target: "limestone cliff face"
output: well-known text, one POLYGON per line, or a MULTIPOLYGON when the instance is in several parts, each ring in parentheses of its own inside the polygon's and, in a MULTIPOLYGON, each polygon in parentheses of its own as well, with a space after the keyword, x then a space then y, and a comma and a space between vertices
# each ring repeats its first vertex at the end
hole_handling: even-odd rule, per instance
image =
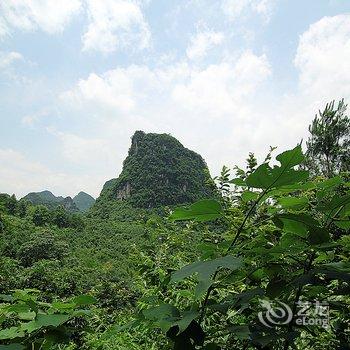
POLYGON ((108 181, 105 185, 101 195, 111 199, 124 200, 130 202, 133 206, 150 208, 165 205, 169 205, 194 202, 199 199, 209 197, 214 194, 213 185, 206 163, 200 155, 186 148, 175 138, 167 134, 145 133, 141 131, 136 131, 132 138, 131 146, 128 155, 123 164, 123 169, 119 177, 108 181))

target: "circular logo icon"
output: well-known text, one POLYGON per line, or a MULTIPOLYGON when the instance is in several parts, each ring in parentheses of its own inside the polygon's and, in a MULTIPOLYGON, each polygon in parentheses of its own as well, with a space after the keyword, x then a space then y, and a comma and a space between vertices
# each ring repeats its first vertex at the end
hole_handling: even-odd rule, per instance
POLYGON ((261 323, 267 327, 271 328, 275 325, 284 325, 290 323, 293 317, 293 313, 290 307, 286 304, 280 301, 275 301, 273 305, 270 301, 262 301, 261 306, 265 308, 265 311, 261 311, 258 313, 258 317, 261 323))

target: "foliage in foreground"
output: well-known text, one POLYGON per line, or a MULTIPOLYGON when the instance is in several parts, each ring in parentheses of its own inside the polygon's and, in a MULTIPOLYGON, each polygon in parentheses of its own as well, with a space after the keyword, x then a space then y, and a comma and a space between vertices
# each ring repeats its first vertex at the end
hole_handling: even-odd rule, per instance
POLYGON ((349 277, 350 267, 348 259, 350 246, 350 238, 345 233, 350 227, 350 201, 349 184, 340 176, 325 180, 310 180, 308 171, 295 168, 305 160, 300 145, 291 150, 284 152, 275 158, 280 164, 271 167, 266 161, 246 176, 226 181, 236 186, 235 197, 226 196, 222 202, 207 200, 196 203, 188 208, 176 210, 171 216, 171 220, 195 220, 201 222, 224 218, 231 223, 229 229, 216 237, 216 241, 209 242, 202 246, 202 258, 172 273, 170 279, 164 282, 171 288, 177 288, 185 298, 158 303, 154 306, 143 310, 139 318, 151 327, 160 328, 173 343, 173 349, 286 349, 294 348, 305 349, 321 349, 330 348, 345 349, 349 341, 349 277), (330 307, 329 327, 325 328, 320 325, 297 325, 297 305, 304 300, 311 302, 320 301, 327 302, 330 307), (263 311, 263 301, 273 304, 279 302, 289 305, 292 315, 290 322, 277 321, 264 324, 259 318, 259 313, 263 311), (234 216, 234 208, 239 202, 246 214, 236 222, 234 216))
POLYGON ((4 345, 0 345, 0 349, 7 350, 44 349, 50 349, 55 345, 63 343, 69 343, 74 338, 79 338, 79 333, 84 327, 84 317, 91 313, 84 308, 96 302, 93 297, 86 295, 81 295, 66 302, 59 301, 50 303, 40 300, 40 292, 33 289, 26 289, 24 290, 16 290, 10 295, 0 294, 0 340, 4 345))

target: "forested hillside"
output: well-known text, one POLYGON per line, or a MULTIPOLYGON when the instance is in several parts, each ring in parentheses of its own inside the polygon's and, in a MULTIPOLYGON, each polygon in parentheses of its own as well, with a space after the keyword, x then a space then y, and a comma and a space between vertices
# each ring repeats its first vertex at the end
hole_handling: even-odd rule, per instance
POLYGON ((56 196, 48 190, 46 190, 39 192, 32 192, 23 197, 21 201, 26 201, 34 205, 41 205, 45 206, 50 209, 62 207, 68 211, 73 212, 77 212, 79 211, 84 212, 91 208, 95 201, 93 197, 86 193, 81 191, 74 198, 68 197, 56 196))
POLYGON ((172 136, 165 134, 147 134, 141 131, 136 131, 132 138, 132 142, 128 155, 123 164, 123 169, 120 175, 117 179, 112 179, 105 184, 102 196, 106 196, 112 199, 120 199, 125 200, 130 203, 135 207, 153 208, 158 206, 179 204, 192 202, 196 200, 213 196, 215 187, 210 177, 208 168, 202 157, 194 152, 187 149, 177 140, 172 136))
POLYGON ((299 144, 287 151, 271 149, 264 160, 258 161, 251 152, 245 167, 230 169, 224 166, 220 175, 212 179, 202 157, 186 148, 172 136, 164 134, 147 134, 139 130, 133 135, 130 149, 120 176, 107 182, 95 204, 88 194, 81 193, 73 200, 81 212, 68 210, 63 204, 46 205, 57 201, 51 192, 40 193, 41 202, 34 193, 21 200, 6 194, 0 196, 0 350, 22 349, 181 350, 282 349, 349 350, 350 331, 349 327, 350 179, 349 171, 350 125, 344 102, 337 106, 333 103, 317 116, 310 127, 310 136, 305 153, 299 144), (309 309, 320 302, 327 303, 327 322, 315 324, 299 323, 299 307, 305 300, 309 309), (338 124, 342 124, 337 133, 329 130, 338 124))

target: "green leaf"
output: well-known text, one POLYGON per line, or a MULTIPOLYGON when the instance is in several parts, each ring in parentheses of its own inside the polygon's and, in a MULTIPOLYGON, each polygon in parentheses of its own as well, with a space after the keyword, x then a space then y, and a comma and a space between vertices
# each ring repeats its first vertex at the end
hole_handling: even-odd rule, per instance
POLYGON ((229 182, 237 186, 247 186, 246 182, 241 178, 236 178, 229 181, 229 182))
POLYGON ((251 174, 246 178, 246 184, 250 187, 265 189, 279 188, 283 186, 290 185, 306 180, 308 177, 308 171, 300 170, 294 170, 293 167, 301 163, 304 159, 304 158, 300 144, 298 146, 291 150, 282 153, 275 158, 280 162, 281 166, 275 166, 272 168, 267 164, 265 163, 261 165, 251 174))
POLYGON ((302 151, 301 145, 297 145, 294 149, 286 151, 276 156, 276 160, 278 160, 281 164, 281 168, 291 168, 302 163, 303 162, 305 158, 302 151))
POLYGON ((294 214, 290 213, 288 214, 284 214, 276 215, 274 219, 274 223, 279 227, 284 229, 286 232, 290 232, 295 233, 305 238, 305 236, 310 228, 318 226, 318 222, 310 216, 306 214, 294 214))
POLYGON ((73 302, 74 303, 57 302, 53 302, 52 305, 53 308, 57 310, 65 310, 74 309, 77 305, 77 304, 73 302))
POLYGON ((31 320, 35 319, 36 315, 36 313, 32 311, 28 312, 22 312, 18 313, 18 315, 19 319, 24 320, 31 320))
POLYGON ((222 206, 218 201, 212 200, 202 200, 193 204, 188 208, 178 208, 170 215, 169 219, 174 221, 185 220, 193 220, 201 222, 206 221, 214 220, 221 217, 223 214, 222 206))
POLYGON ((14 304, 7 307, 7 311, 10 312, 21 313, 30 312, 31 310, 29 306, 27 304, 23 303, 18 303, 20 304, 14 304))
POLYGON ((161 305, 147 309, 142 312, 145 318, 155 323, 165 332, 169 330, 180 318, 180 314, 179 310, 175 307, 171 305, 167 304, 161 304, 161 305))
POLYGON ((241 268, 243 264, 242 259, 238 258, 229 255, 224 257, 223 257, 212 260, 202 261, 198 261, 183 267, 182 269, 173 273, 171 279, 172 282, 177 282, 189 277, 194 274, 198 274, 199 288, 197 288, 196 293, 197 297, 201 296, 209 287, 212 283, 212 275, 216 272, 218 268, 227 268, 233 270, 241 268))
POLYGON ((152 321, 156 321, 166 317, 172 317, 177 318, 181 315, 180 314, 177 308, 169 304, 161 304, 161 305, 144 310, 143 309, 143 314, 145 318, 152 321))
POLYGON ((184 312, 180 320, 176 321, 173 325, 177 325, 179 328, 179 333, 183 332, 190 324, 193 320, 199 316, 199 315, 198 311, 193 311, 189 310, 191 311, 184 311, 184 312))
POLYGON ((38 314, 35 320, 32 321, 21 325, 21 329, 30 333, 37 330, 42 328, 43 327, 57 327, 64 323, 68 321, 71 317, 70 315, 58 314, 38 314))
POLYGON ((75 306, 84 306, 94 304, 98 301, 93 297, 89 295, 81 295, 76 297, 71 301, 77 305, 75 306))
POLYGON ((340 176, 336 176, 336 177, 331 178, 324 181, 316 184, 317 188, 324 189, 328 189, 337 186, 341 184, 342 180, 340 176))
POLYGON ((278 199, 278 204, 287 209, 292 209, 299 210, 305 207, 308 203, 308 198, 304 197, 283 197, 278 199))
POLYGON ((17 343, 12 343, 14 344, 4 345, 0 345, 0 350, 24 350, 25 348, 25 346, 21 344, 17 343))
POLYGON ((24 337, 24 332, 18 327, 12 327, 1 330, 0 331, 0 340, 13 339, 17 338, 24 337))
POLYGON ((243 202, 247 202, 252 200, 256 200, 258 198, 259 194, 257 192, 245 191, 244 191, 241 196, 241 197, 243 201, 243 202))

